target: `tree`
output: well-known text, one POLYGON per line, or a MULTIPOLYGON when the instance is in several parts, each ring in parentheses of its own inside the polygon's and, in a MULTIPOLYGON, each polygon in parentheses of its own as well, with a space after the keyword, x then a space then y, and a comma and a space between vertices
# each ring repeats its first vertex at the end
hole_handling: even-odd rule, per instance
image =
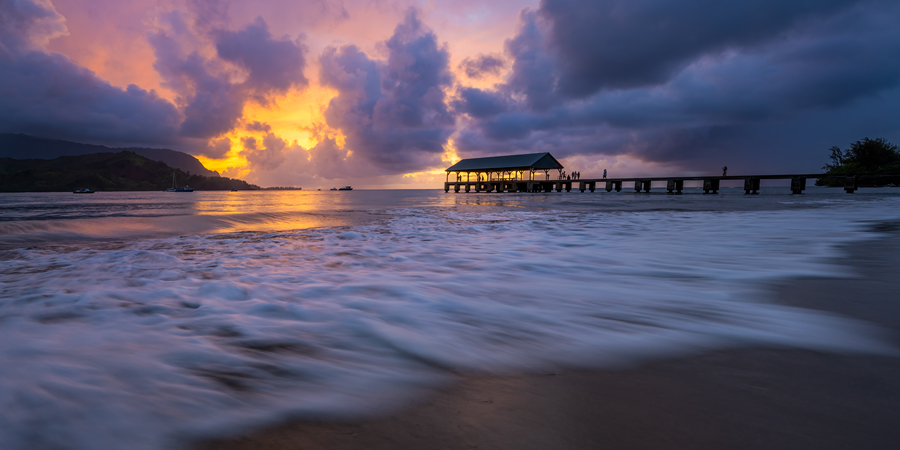
MULTIPOLYGON (((831 164, 827 164, 823 167, 828 175, 857 176, 863 176, 867 185, 874 186, 900 185, 900 177, 865 177, 868 174, 900 174, 900 153, 897 146, 887 141, 883 138, 871 139, 867 137, 851 144, 849 149, 843 150, 836 146, 830 149, 831 164)), ((826 178, 817 180, 816 185, 839 186, 843 185, 843 180, 839 178, 826 178)))

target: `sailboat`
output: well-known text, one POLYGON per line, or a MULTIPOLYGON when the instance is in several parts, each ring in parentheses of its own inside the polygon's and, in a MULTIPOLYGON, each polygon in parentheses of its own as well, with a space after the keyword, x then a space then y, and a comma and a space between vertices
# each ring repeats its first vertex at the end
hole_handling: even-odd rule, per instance
POLYGON ((173 171, 173 184, 172 188, 167 189, 166 192, 194 192, 194 189, 188 186, 185 186, 181 188, 177 188, 176 186, 176 182, 175 177, 176 173, 177 172, 173 171))

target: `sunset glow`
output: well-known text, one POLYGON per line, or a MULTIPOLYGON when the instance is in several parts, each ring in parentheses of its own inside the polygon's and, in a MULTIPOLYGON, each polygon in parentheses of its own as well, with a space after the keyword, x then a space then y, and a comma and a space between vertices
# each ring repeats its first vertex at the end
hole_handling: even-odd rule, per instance
POLYGON ((629 5, 615 1, 584 4, 567 0, 438 3, 410 0, 386 4, 350 0, 342 2, 139 0, 31 0, 15 3, 22 10, 9 14, 7 47, 13 86, 31 83, 10 94, 3 131, 96 144, 171 148, 195 155, 207 168, 265 186, 352 184, 374 187, 440 187, 431 177, 457 158, 547 151, 586 174, 599 174, 604 168, 633 173, 705 172, 727 163, 748 170, 809 170, 819 167, 821 150, 868 134, 896 137, 900 130, 877 113, 900 98, 895 58, 883 58, 866 50, 876 48, 883 54, 897 54, 899 37, 891 19, 900 12, 863 1, 859 6, 813 7, 787 6, 752 12, 769 25, 758 30, 743 22, 705 30, 702 26, 730 21, 751 6, 739 5, 726 12, 688 4, 683 16, 671 15, 663 4, 629 5), (54 96, 51 78, 26 76, 32 72, 48 74, 92 101, 54 96), (829 31, 840 22, 854 39, 838 45, 829 31), (638 20, 661 20, 671 27, 634 26, 638 20), (658 35, 634 38, 637 29, 658 30, 658 35), (681 29, 698 35, 696 42, 680 40, 681 29), (41 68, 32 67, 35 55, 45 59, 41 68), (861 79, 863 73, 882 73, 883 77, 861 79))

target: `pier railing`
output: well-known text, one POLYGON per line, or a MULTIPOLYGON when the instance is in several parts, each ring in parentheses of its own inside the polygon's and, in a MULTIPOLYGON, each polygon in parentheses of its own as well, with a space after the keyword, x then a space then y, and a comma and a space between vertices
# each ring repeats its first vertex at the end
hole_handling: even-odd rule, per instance
POLYGON ((792 194, 800 194, 806 189, 807 179, 842 178, 845 192, 852 193, 864 185, 860 183, 861 179, 888 177, 900 177, 900 174, 833 175, 821 174, 779 174, 773 175, 696 176, 674 177, 639 177, 587 179, 529 180, 508 179, 479 181, 449 181, 444 183, 444 190, 458 192, 462 190, 466 192, 559 192, 570 192, 574 187, 581 192, 588 190, 593 193, 599 186, 609 192, 613 191, 620 192, 624 187, 632 186, 635 192, 650 192, 652 183, 665 181, 667 193, 681 195, 685 181, 702 181, 703 194, 717 194, 722 180, 743 180, 745 195, 759 194, 761 180, 790 180, 790 187, 792 194))

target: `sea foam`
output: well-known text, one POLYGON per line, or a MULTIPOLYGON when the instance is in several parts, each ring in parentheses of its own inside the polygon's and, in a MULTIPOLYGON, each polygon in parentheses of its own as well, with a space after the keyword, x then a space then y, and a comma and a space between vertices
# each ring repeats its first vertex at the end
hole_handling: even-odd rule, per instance
POLYGON ((4 250, 0 255, 0 449, 170 448, 191 437, 234 432, 288 417, 360 417, 404 402, 413 392, 443 383, 460 373, 509 373, 567 367, 612 368, 709 349, 754 345, 773 345, 842 352, 893 352, 875 329, 849 318, 768 303, 764 286, 775 279, 799 276, 853 276, 831 262, 837 244, 872 236, 848 217, 895 218, 884 202, 792 211, 720 212, 626 212, 505 210, 486 212, 437 207, 391 209, 370 225, 272 233, 247 232, 139 240, 128 243, 4 250))

